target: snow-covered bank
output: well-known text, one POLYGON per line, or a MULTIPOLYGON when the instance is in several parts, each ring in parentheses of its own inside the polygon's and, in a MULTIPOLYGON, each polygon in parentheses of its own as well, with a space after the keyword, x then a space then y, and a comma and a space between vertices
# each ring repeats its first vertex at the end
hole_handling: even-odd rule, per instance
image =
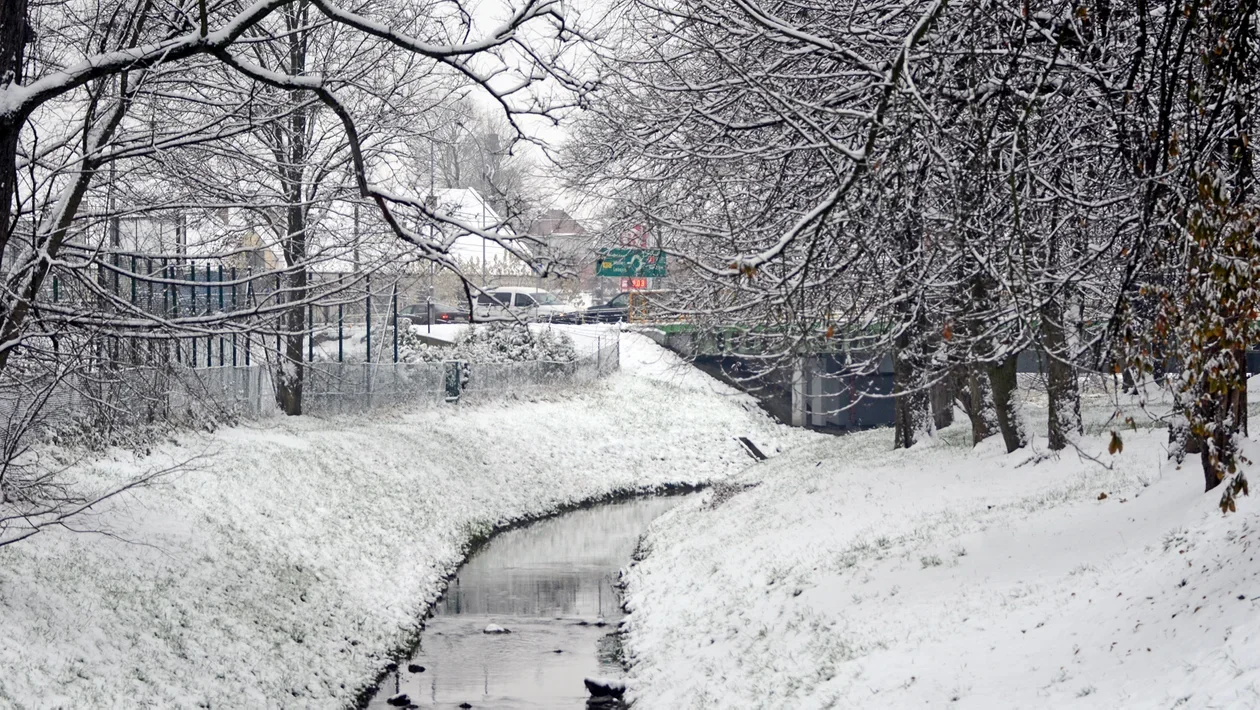
MULTIPOLYGON (((1260 499, 1241 498, 1237 514, 1222 518, 1217 495, 1204 495, 1197 459, 1179 470, 1164 461, 1164 431, 1124 432, 1124 451, 1112 457, 1102 436, 1087 438, 1085 450, 1111 469, 1070 452, 1033 464, 1030 451, 1006 455, 995 436, 973 451, 962 426, 947 430, 937 442, 893 453, 888 430, 815 441, 761 465, 740 479, 761 484, 715 505, 701 499, 658 520, 645 542, 646 557, 629 575, 631 694, 637 709, 958 707, 963 708, 1260 708, 1260 567, 1251 548, 1260 532, 1260 499)), ((1247 457, 1260 461, 1254 444, 1247 457)))
POLYGON ((608 494, 671 483, 700 483, 741 470, 751 461, 732 436, 748 435, 771 451, 814 438, 773 424, 746 398, 685 367, 644 338, 627 334, 622 341, 623 371, 579 393, 548 400, 519 400, 475 407, 440 407, 364 417, 322 420, 304 417, 181 437, 141 459, 116 451, 81 474, 106 477, 196 456, 195 469, 154 490, 140 491, 90 522, 115 536, 50 531, 0 553, 0 707, 345 708, 383 667, 387 656, 412 636, 421 615, 459 561, 469 540, 505 523, 608 494))

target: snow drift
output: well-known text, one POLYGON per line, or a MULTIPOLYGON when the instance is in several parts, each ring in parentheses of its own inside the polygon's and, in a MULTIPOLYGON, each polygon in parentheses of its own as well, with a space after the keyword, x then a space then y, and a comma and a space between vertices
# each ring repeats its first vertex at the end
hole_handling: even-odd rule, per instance
MULTIPOLYGON (((1106 432, 1086 437, 1081 448, 1045 458, 1044 440, 1008 456, 995 436, 973 451, 969 431, 960 426, 912 450, 891 451, 887 429, 819 441, 770 460, 737 479, 757 487, 726 486, 657 520, 644 543, 646 558, 629 573, 627 652, 632 662, 630 692, 637 708, 853 708, 862 707, 1057 708, 1260 708, 1260 569, 1252 549, 1260 532, 1260 499, 1243 498, 1237 514, 1222 518, 1215 495, 1204 495, 1197 460, 1180 469, 1165 460, 1166 430, 1124 431, 1124 452, 1111 456, 1106 432)), ((1260 447, 1250 443, 1249 459, 1258 460, 1260 447)))

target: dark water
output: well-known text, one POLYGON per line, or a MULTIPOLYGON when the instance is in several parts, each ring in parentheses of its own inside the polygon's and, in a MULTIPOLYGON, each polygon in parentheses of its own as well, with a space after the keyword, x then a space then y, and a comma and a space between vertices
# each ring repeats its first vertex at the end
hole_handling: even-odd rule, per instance
POLYGON ((652 520, 682 501, 682 496, 641 498, 570 513, 496 536, 461 568, 427 624, 414 657, 385 679, 368 708, 389 708, 385 700, 400 691, 408 695, 412 703, 423 708, 456 708, 465 702, 476 708, 584 708, 588 694, 582 683, 584 676, 619 678, 622 674, 613 633, 622 615, 614 586, 619 569, 629 562, 638 539, 652 520), (509 629, 512 633, 496 635, 482 633, 490 623, 509 629), (407 666, 414 663, 426 667, 421 673, 409 673, 407 666))

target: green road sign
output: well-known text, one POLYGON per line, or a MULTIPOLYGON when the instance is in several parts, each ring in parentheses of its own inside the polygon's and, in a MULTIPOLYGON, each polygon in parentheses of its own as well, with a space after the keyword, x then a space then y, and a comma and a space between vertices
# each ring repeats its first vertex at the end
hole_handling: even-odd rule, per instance
POLYGON ((596 274, 600 276, 621 277, 666 277, 666 255, 663 251, 632 248, 615 248, 602 251, 598 257, 596 274))

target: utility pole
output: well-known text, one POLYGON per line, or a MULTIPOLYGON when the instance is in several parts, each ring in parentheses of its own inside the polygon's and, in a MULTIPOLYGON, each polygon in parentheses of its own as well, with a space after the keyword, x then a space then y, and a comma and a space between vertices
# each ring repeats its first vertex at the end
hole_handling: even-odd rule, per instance
POLYGON ((361 270, 360 257, 360 241, 359 202, 353 203, 353 271, 357 273, 361 270))
MULTIPOLYGON (((435 262, 430 258, 430 264, 428 284, 428 292, 426 298, 426 328, 428 333, 432 333, 432 322, 434 318, 434 311, 433 302, 434 296, 435 262)), ((430 192, 425 205, 432 211, 436 209, 437 200, 435 190, 435 142, 430 139, 430 192)), ((432 243, 436 241, 436 226, 430 217, 429 236, 432 243)))
MULTIPOLYGON (((483 253, 482 270, 482 287, 487 286, 487 249, 486 238, 482 235, 482 249, 483 253)), ((481 228, 484 232, 487 228, 486 223, 486 209, 485 196, 478 193, 479 199, 481 203, 482 213, 481 224, 481 228)))
POLYGON ((185 259, 187 244, 187 220, 186 215, 181 212, 176 215, 176 223, 175 227, 177 263, 181 265, 185 263, 185 259))
POLYGON ((110 162, 110 173, 108 193, 108 209, 110 214, 109 223, 109 239, 110 247, 116 251, 121 247, 120 228, 120 222, 117 213, 117 208, 115 195, 116 175, 116 163, 110 162))

